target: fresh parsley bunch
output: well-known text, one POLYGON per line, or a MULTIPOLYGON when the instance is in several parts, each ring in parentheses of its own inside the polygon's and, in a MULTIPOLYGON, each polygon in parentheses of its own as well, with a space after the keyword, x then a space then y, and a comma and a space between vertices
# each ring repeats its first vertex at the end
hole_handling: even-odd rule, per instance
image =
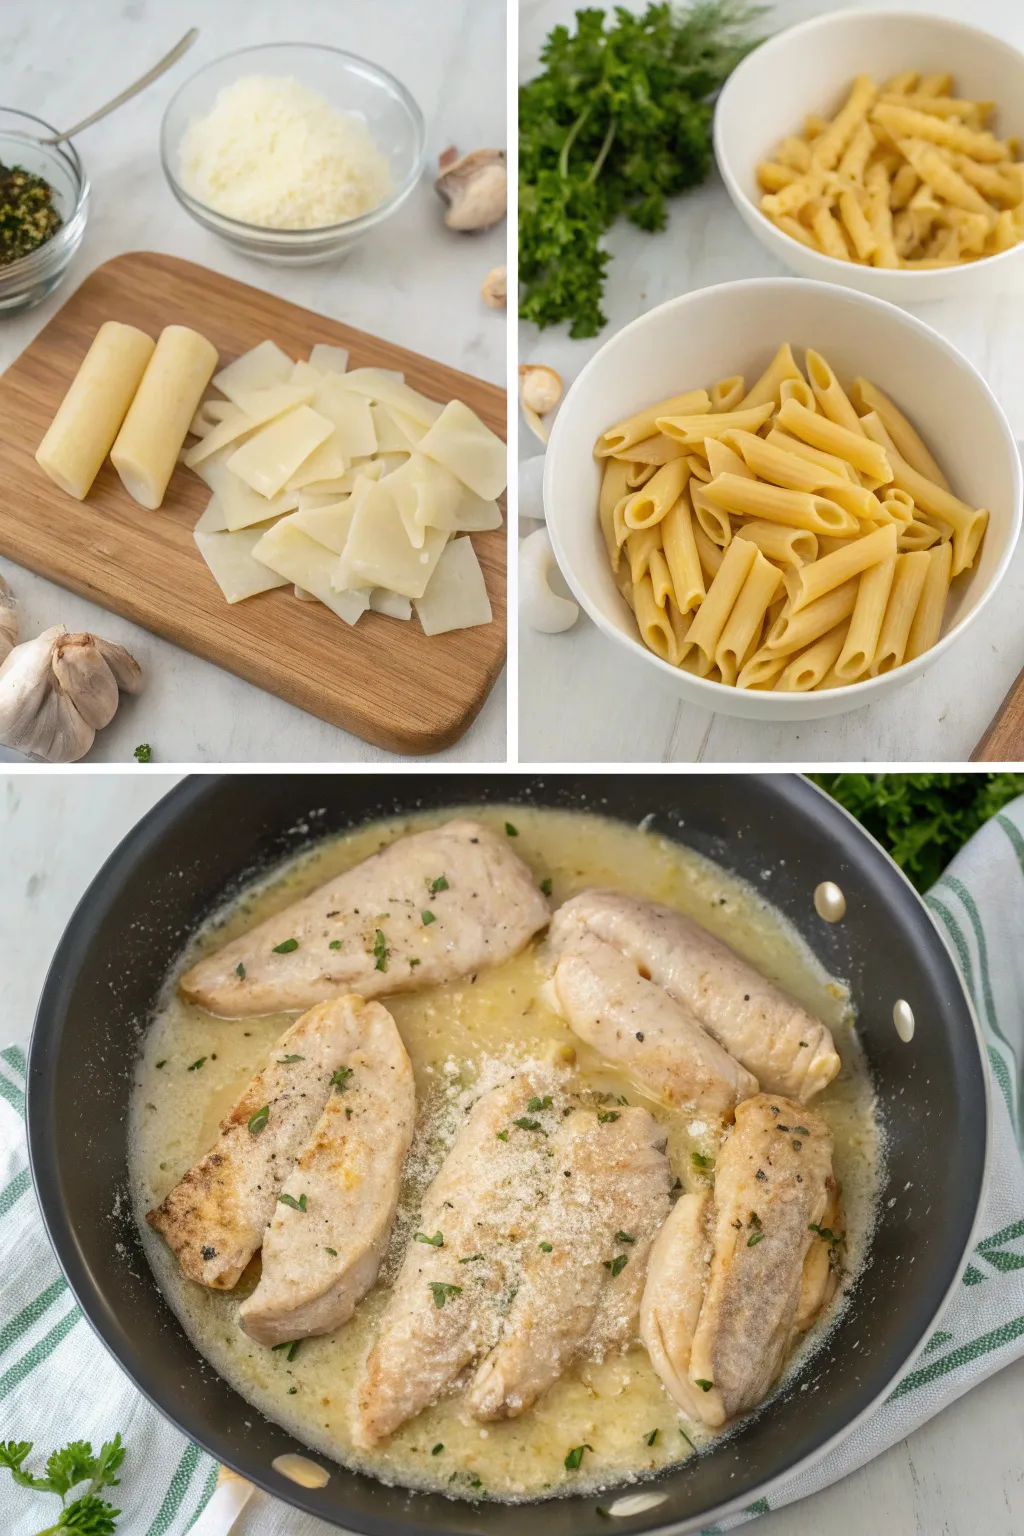
POLYGON ((1024 773, 952 773, 812 774, 812 778, 856 817, 893 857, 919 891, 926 891, 937 879, 958 850, 992 816, 1024 790, 1024 773))
POLYGON ((103 1444, 98 1455, 94 1455, 90 1442, 77 1441, 51 1453, 47 1461, 45 1477, 34 1476, 23 1467, 33 1448, 32 1442, 0 1442, 0 1467, 6 1467, 20 1486, 56 1494, 60 1497, 62 1506, 58 1520, 37 1535, 50 1536, 60 1532, 72 1532, 79 1536, 113 1536, 120 1511, 98 1496, 105 1487, 117 1487, 120 1481, 115 1475, 124 1460, 125 1452, 120 1435, 116 1434, 113 1440, 103 1444), (71 1502, 67 1502, 68 1495, 82 1483, 87 1483, 85 1490, 71 1502))
POLYGON ((761 10, 741 0, 701 0, 686 11, 667 3, 652 3, 640 17, 618 6, 611 21, 602 8, 577 10, 575 35, 564 25, 553 29, 542 51, 543 73, 520 89, 519 204, 520 315, 542 327, 569 320, 573 337, 593 337, 606 322, 601 305, 608 253, 601 248, 601 237, 620 215, 652 233, 666 227, 667 200, 704 180, 711 166, 712 99, 739 60, 755 45, 748 28, 761 10))

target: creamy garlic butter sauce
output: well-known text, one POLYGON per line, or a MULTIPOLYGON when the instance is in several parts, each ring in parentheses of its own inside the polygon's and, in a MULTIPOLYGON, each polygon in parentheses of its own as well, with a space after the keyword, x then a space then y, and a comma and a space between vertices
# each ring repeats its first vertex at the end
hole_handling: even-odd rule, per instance
MULTIPOLYGON (((293 1358, 252 1342, 237 1325, 238 1302, 257 1283, 255 1263, 232 1294, 210 1292, 182 1278, 169 1251, 142 1218, 214 1143, 222 1119, 294 1014, 225 1022, 181 1001, 174 988, 180 970, 403 834, 450 818, 450 812, 372 823, 319 845, 240 897, 195 939, 172 978, 136 1064, 130 1156, 133 1199, 145 1247, 162 1291, 201 1353, 249 1401, 319 1453, 387 1481, 471 1498, 522 1499, 603 1487, 642 1476, 691 1454, 687 1439, 701 1447, 710 1434, 684 1419, 662 1386, 642 1348, 570 1371, 519 1419, 481 1427, 464 1416, 460 1394, 447 1397, 399 1430, 388 1444, 369 1454, 352 1447, 349 1418, 357 1376, 416 1220, 419 1195, 444 1158, 456 1120, 453 1110, 526 1058, 561 1065, 575 1049, 575 1085, 642 1103, 667 1127, 673 1172, 688 1186, 696 1178, 691 1153, 713 1151, 704 1125, 646 1099, 626 1077, 606 1067, 544 1003, 543 935, 520 956, 471 980, 387 1000, 411 1057, 417 1084, 419 1120, 394 1236, 380 1279, 349 1324, 331 1336, 304 1340, 293 1358), (565 1470, 566 1453, 589 1444, 579 1470, 565 1470)), ((592 815, 517 807, 470 811, 500 833, 508 819, 519 832, 514 845, 540 881, 550 880, 553 907, 588 886, 613 886, 679 908, 721 936, 830 1025, 843 1061, 842 1074, 814 1103, 833 1129, 847 1230, 847 1278, 857 1273, 870 1236, 882 1157, 872 1086, 855 1034, 845 986, 827 975, 789 925, 746 885, 671 840, 592 815)), ((813 1348, 831 1319, 821 1319, 803 1349, 813 1348)))

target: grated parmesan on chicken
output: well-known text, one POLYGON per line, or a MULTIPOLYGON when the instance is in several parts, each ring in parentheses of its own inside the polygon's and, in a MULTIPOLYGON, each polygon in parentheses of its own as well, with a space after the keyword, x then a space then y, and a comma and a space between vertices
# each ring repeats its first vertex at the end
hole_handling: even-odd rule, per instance
POLYGON ((180 152, 180 174, 185 191, 212 209, 240 221, 269 228, 312 229, 350 220, 379 206, 393 189, 390 165, 361 118, 341 111, 296 79, 251 75, 222 88, 208 114, 192 122, 183 137, 180 152))

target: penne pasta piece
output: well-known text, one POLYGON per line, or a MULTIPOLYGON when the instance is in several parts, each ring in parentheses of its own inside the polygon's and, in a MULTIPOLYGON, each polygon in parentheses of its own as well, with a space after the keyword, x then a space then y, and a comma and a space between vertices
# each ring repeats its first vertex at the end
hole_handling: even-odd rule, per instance
POLYGON ((899 551, 927 551, 940 541, 941 536, 938 530, 933 524, 913 520, 900 528, 898 532, 897 545, 899 551))
POLYGON ((821 637, 805 650, 799 653, 790 660, 778 676, 774 686, 776 691, 806 692, 818 687, 835 663, 844 645, 849 628, 849 621, 844 621, 821 637))
POLYGON ((847 261, 851 259, 850 249, 844 237, 842 225, 833 213, 830 204, 824 198, 815 201, 810 212, 809 223, 823 253, 837 260, 847 261))
POLYGON ((877 249, 877 241, 860 197, 852 189, 844 189, 839 195, 839 209, 842 225, 849 243, 852 247, 859 261, 869 264, 877 249))
POLYGON ((755 382, 748 394, 744 396, 736 409, 748 409, 770 404, 774 410, 780 403, 780 386, 785 379, 803 381, 803 376, 793 357, 791 345, 785 342, 777 351, 768 366, 755 382))
POLYGON ((895 213, 907 207, 920 185, 920 179, 913 167, 904 162, 893 178, 891 183, 890 206, 895 213))
POLYGON ((813 532, 767 521, 751 520, 742 524, 742 537, 756 544, 766 557, 783 566, 799 567, 816 559, 818 554, 818 540, 813 532))
POLYGON ((850 181, 862 184, 868 160, 875 148, 875 139, 870 126, 865 118, 858 126, 840 160, 837 168, 839 177, 846 181, 850 181))
POLYGON ((845 641, 835 666, 836 675, 850 682, 866 675, 870 669, 877 648, 882 625, 894 579, 897 557, 893 537, 891 553, 864 571, 860 578, 856 602, 845 641))
MULTIPOLYGON (((722 474, 729 473, 738 475, 744 478, 753 479, 757 478, 753 469, 749 468, 740 452, 720 439, 707 438, 704 445, 707 453, 708 465, 712 481, 722 474)), ((736 436, 755 436, 752 434, 736 434, 736 436)), ((753 440, 760 442, 756 435, 753 440)))
POLYGON ((692 510, 685 490, 660 525, 664 554, 671 576, 676 609, 683 616, 688 615, 703 602, 706 591, 695 535, 692 510))
POLYGON ((1015 167, 1008 165, 981 164, 968 155, 954 153, 951 163, 963 180, 976 188, 991 201, 1011 207, 1019 203, 1021 195, 1019 177, 1014 173, 1015 167))
POLYGON ((944 489, 949 491, 949 484, 940 467, 911 423, 890 398, 867 379, 858 376, 854 381, 851 393, 855 403, 863 416, 873 412, 879 417, 896 449, 910 466, 944 489))
POLYGON ((652 527, 661 521, 679 497, 689 478, 690 472, 686 459, 675 459, 657 468, 645 486, 629 498, 623 512, 623 520, 628 528, 636 530, 652 527))
POLYGON ((811 152, 807 142, 797 137, 791 136, 782 141, 775 153, 775 161, 802 172, 807 172, 811 166, 811 152))
POLYGON ((742 454, 745 462, 761 479, 785 488, 808 493, 819 492, 857 518, 879 520, 881 507, 877 498, 864 487, 852 484, 849 479, 753 434, 737 433, 729 437, 728 444, 737 448, 742 454))
POLYGON ((911 624, 903 659, 908 662, 932 648, 939 639, 951 580, 952 556, 951 544, 947 542, 939 545, 927 552, 928 566, 917 607, 911 624))
POLYGON ((771 688, 776 678, 788 662, 784 655, 769 652, 762 646, 744 664, 737 677, 736 687, 755 690, 771 688))
POLYGON ((675 665, 678 652, 675 635, 670 618, 656 602, 650 576, 646 576, 633 586, 633 606, 641 638, 645 646, 661 659, 675 665))
POLYGON ((659 432, 639 443, 634 444, 622 455, 613 456, 634 465, 661 465, 686 456, 686 448, 659 432))
POLYGON ((780 387, 780 405, 784 405, 788 400, 795 400, 813 414, 819 411, 816 396, 808 383, 804 378, 798 380, 784 380, 780 387))
POLYGON ((859 583, 859 577, 853 577, 815 601, 798 613, 793 613, 788 607, 774 623, 765 639, 764 648, 773 654, 790 655, 806 647, 852 614, 856 601, 859 583))
POLYGON ((692 523, 692 531, 706 591, 721 567, 724 557, 724 548, 710 538, 696 519, 692 523))
POLYGON ((992 225, 995 221, 995 213, 980 191, 963 178, 954 167, 948 164, 934 146, 920 139, 906 139, 899 142, 900 150, 921 180, 930 187, 934 195, 955 206, 985 216, 992 225))
POLYGON ((773 194, 794 183, 801 180, 801 174, 796 170, 777 162, 760 162, 755 169, 758 183, 764 192, 773 194))
POLYGON ((728 412, 737 408, 743 398, 745 386, 743 375, 734 375, 713 384, 709 392, 710 396, 712 413, 728 412))
POLYGON ((634 588, 649 574, 651 553, 661 547, 660 528, 656 527, 629 533, 625 545, 629 566, 630 579, 634 588))
MULTIPOLYGON (((697 453, 691 452, 687 459, 692 478, 703 484, 708 483, 712 477, 705 457, 700 457, 697 453)), ((703 452, 703 444, 700 444, 701 449, 703 452)))
POLYGON ((777 416, 778 424, 786 431, 811 445, 845 459, 856 469, 870 475, 881 484, 890 483, 894 477, 884 449, 880 449, 876 441, 872 441, 866 427, 862 428, 864 435, 851 431, 791 399, 784 402, 777 416))
MULTIPOLYGON (((621 546, 625 539, 625 531, 619 539, 615 516, 616 507, 626 499, 626 478, 628 466, 623 461, 609 460, 604 467, 598 509, 600 526, 613 572, 618 572, 621 556, 621 546)), ((625 528, 624 521, 620 525, 625 528)))
POLYGON ((872 677, 902 665, 912 623, 917 610, 930 562, 926 551, 897 554, 895 572, 873 660, 870 669, 872 677))
POLYGON ((695 649, 699 654, 692 663, 700 675, 706 677, 717 664, 716 653, 720 638, 744 583, 760 553, 755 544, 737 537, 732 540, 723 558, 722 563, 687 634, 685 643, 687 655, 695 649))
POLYGON ((860 75, 855 80, 846 102, 834 119, 816 139, 812 148, 812 163, 826 170, 834 170, 852 138, 874 104, 878 95, 878 88, 868 75, 860 75))
POLYGON ((688 447, 702 445, 707 437, 719 437, 723 432, 737 428, 755 431, 768 420, 774 410, 770 402, 751 408, 742 407, 734 411, 702 415, 686 415, 660 416, 657 421, 658 430, 688 447))
POLYGON ((909 493, 917 507, 941 518, 953 527, 953 577, 972 565, 988 522, 988 510, 973 508, 911 467, 899 453, 878 416, 873 412, 862 418, 865 431, 875 442, 883 444, 888 455, 897 488, 909 493))
POLYGON ((715 651, 715 658, 723 683, 734 685, 743 663, 756 646, 766 611, 781 583, 782 573, 758 550, 721 633, 715 651))
POLYGON ((913 520, 915 509, 913 498, 907 493, 894 486, 886 487, 885 493, 880 503, 880 507, 885 516, 879 521, 891 521, 903 527, 913 520))
POLYGON ((729 474, 722 474, 702 491, 702 499, 732 513, 774 521, 813 532, 838 536, 857 533, 859 529, 857 517, 827 498, 729 474))
POLYGON ((949 120, 893 103, 880 103, 874 107, 873 120, 881 123, 896 141, 916 138, 961 152, 982 163, 997 163, 1011 160, 1009 148, 989 132, 978 132, 967 128, 955 120, 949 120))
POLYGON ((810 202, 819 196, 824 184, 824 172, 819 168, 812 167, 810 172, 776 193, 768 193, 762 198, 761 205, 762 211, 772 218, 797 214, 810 202))
POLYGON ((917 88, 918 95, 926 96, 944 96, 952 89, 953 79, 951 73, 934 73, 921 76, 917 88))
POLYGON ((805 355, 805 365, 808 379, 821 413, 833 422, 857 434, 863 433, 857 412, 827 361, 820 353, 808 348, 805 355))
POLYGON ((843 584, 852 576, 858 576, 882 560, 896 557, 896 531, 894 525, 887 524, 859 539, 852 540, 846 548, 826 556, 787 575, 786 584, 790 599, 790 613, 795 614, 819 598, 843 584))
POLYGON ((639 489, 651 479, 659 466, 650 462, 638 463, 628 462, 627 485, 632 490, 639 489))
POLYGON ((819 244, 814 235, 795 218, 790 215, 778 215, 771 220, 785 233, 810 249, 819 250, 819 244))
POLYGON ((687 633, 693 622, 693 613, 681 615, 674 605, 670 603, 668 613, 676 644, 676 654, 677 658, 682 654, 687 633))
POLYGON ((728 512, 707 498, 707 486, 696 482, 691 482, 690 491, 691 503, 697 523, 711 541, 724 549, 729 545, 733 536, 732 524, 728 512))
MULTIPOLYGON (((624 521, 624 508, 629 496, 624 496, 614 506, 612 516, 614 537, 621 554, 621 548, 626 542, 630 532, 624 521)), ((613 562, 613 570, 617 568, 613 562)))
POLYGON ((615 574, 616 585, 631 609, 635 607, 632 582, 630 577, 628 564, 621 563, 618 570, 615 574))
POLYGON ((671 576, 663 548, 659 547, 651 551, 650 556, 648 577, 650 581, 655 602, 661 609, 666 609, 675 596, 671 576))
POLYGON ((832 471, 837 477, 845 478, 854 485, 861 485, 860 476, 846 460, 813 447, 775 427, 763 441, 832 471))
POLYGON ((621 455, 624 449, 643 441, 655 433, 657 416, 669 414, 690 416, 710 411, 710 398, 705 390, 701 389, 670 398, 632 416, 610 428, 599 437, 594 452, 597 457, 621 455))
POLYGON ((904 96, 914 91, 918 80, 918 72, 913 70, 905 70, 893 76, 882 85, 882 98, 895 95, 904 96))

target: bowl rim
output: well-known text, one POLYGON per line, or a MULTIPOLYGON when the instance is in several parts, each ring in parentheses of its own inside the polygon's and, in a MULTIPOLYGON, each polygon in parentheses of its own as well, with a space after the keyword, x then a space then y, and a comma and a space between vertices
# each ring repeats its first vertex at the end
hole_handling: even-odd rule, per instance
POLYGON ((649 662, 678 685, 682 678, 700 706, 729 714, 724 700, 735 699, 738 691, 751 700, 749 718, 777 719, 770 706, 779 699, 771 691, 741 690, 684 671, 652 653, 639 638, 622 632, 602 613, 569 564, 561 540, 557 510, 553 515, 547 507, 557 505, 553 484, 557 454, 574 399, 590 375, 608 362, 606 355, 623 337, 671 311, 683 310, 709 296, 739 289, 762 290, 766 296, 784 286, 809 288, 833 302, 864 306, 884 312, 897 324, 916 331, 972 375, 989 404, 1011 455, 1014 482, 1011 530, 996 569, 975 605, 948 630, 929 651, 879 676, 863 678, 841 688, 785 694, 786 701, 795 708, 790 718, 798 718, 800 699, 806 699, 809 709, 816 699, 849 698, 849 710, 869 704, 879 696, 918 677, 963 636, 1003 583, 1019 540, 1024 514, 1024 469, 1014 435, 999 401, 979 370, 952 343, 926 323, 890 301, 843 285, 795 276, 746 278, 695 289, 643 312, 611 336, 587 362, 571 386, 556 417, 545 455, 543 494, 547 528, 558 566, 572 593, 601 632, 649 662))
POLYGON ((305 42, 293 39, 247 46, 218 55, 194 71, 177 89, 166 105, 160 122, 159 143, 161 166, 172 191, 182 206, 224 233, 294 245, 315 243, 336 236, 368 229, 394 211, 406 200, 420 179, 426 162, 426 122, 422 109, 404 84, 381 65, 349 51, 326 44, 305 42), (288 49, 335 56, 373 76, 399 99, 413 125, 416 139, 416 151, 413 162, 403 182, 375 207, 350 219, 322 226, 278 228, 254 224, 223 213, 188 193, 172 165, 168 137, 168 120, 180 97, 204 74, 227 61, 247 56, 288 49))
MULTIPOLYGON (((74 206, 58 231, 41 245, 0 269, 0 292, 24 279, 32 280, 38 277, 38 267, 52 264, 53 253, 65 253, 75 237, 81 238, 80 223, 86 215, 91 189, 82 159, 72 139, 66 139, 57 144, 43 144, 36 140, 39 148, 65 163, 73 175, 76 188, 74 206)), ((49 134, 59 134, 61 130, 36 114, 14 107, 0 106, 0 117, 6 115, 20 118, 35 125, 49 134)), ((0 124, 0 136, 6 131, 0 124)))
MULTIPOLYGON (((716 101, 713 124, 713 146, 715 161, 731 199, 765 244, 768 236, 773 252, 781 240, 787 247, 799 245, 769 219, 743 188, 723 148, 722 105, 733 106, 732 98, 741 96, 747 67, 766 53, 781 52, 791 39, 856 19, 881 23, 910 21, 984 39, 993 49, 1012 57, 1019 66, 1024 84, 1024 52, 982 27, 927 11, 863 9, 859 6, 847 7, 808 19, 773 34, 746 55, 727 80, 716 101)), ((805 260, 819 264, 823 280, 836 281, 848 287, 851 269, 872 279, 878 273, 879 282, 907 289, 897 302, 925 301, 932 295, 927 291, 960 280, 957 274, 991 270, 994 265, 1020 256, 1024 246, 1022 241, 1006 250, 971 261, 932 270, 918 271, 872 267, 868 264, 846 262, 808 247, 802 248, 805 260)))

